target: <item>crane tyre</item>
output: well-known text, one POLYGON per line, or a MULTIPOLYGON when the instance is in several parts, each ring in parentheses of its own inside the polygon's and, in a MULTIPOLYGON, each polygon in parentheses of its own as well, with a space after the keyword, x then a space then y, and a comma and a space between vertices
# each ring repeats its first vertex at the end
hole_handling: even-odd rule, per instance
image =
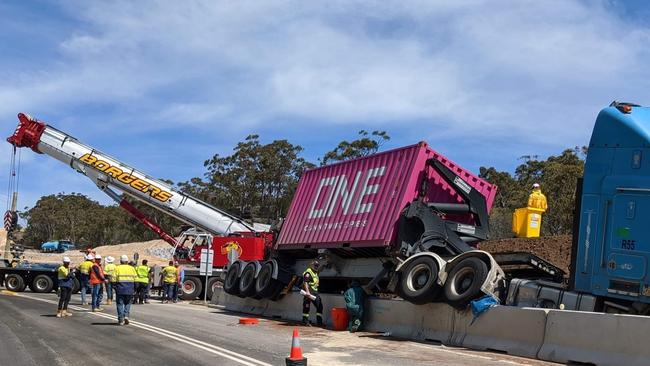
POLYGON ((223 288, 223 282, 220 278, 216 277, 215 277, 208 279, 208 283, 206 287, 207 295, 207 300, 211 300, 215 292, 216 292, 223 288))
POLYGON ((226 274, 226 277, 224 283, 224 291, 229 294, 234 295, 239 295, 239 283, 240 279, 239 275, 241 266, 241 262, 234 262, 229 268, 226 274))
POLYGON ((412 260, 403 271, 400 272, 400 276, 397 288, 397 294, 405 300, 415 304, 422 304, 434 301, 440 292, 441 288, 437 283, 438 277, 439 267, 435 259, 429 256, 422 256, 412 260))
POLYGON ((260 299, 265 298, 269 298, 273 296, 280 282, 273 278, 274 265, 270 261, 263 264, 259 272, 255 282, 255 297, 260 299))
POLYGON ((201 281, 198 277, 189 276, 184 278, 183 282, 181 285, 180 298, 184 300, 194 300, 198 298, 201 294, 203 290, 203 286, 201 281))
POLYGON ((37 293, 47 293, 51 292, 54 287, 54 282, 49 276, 41 274, 34 277, 30 286, 31 291, 37 293))
POLYGON ((5 286, 7 290, 15 292, 21 292, 25 290, 26 285, 24 279, 20 276, 16 274, 8 274, 5 278, 5 286))
POLYGON ((276 280, 269 298, 272 301, 277 301, 283 298, 285 296, 282 292, 285 287, 285 285, 279 281, 276 280))
POLYGON ((239 284, 239 297, 250 297, 255 294, 256 276, 256 262, 249 262, 244 268, 241 274, 239 284))
POLYGON ((488 269, 487 264, 478 258, 474 257, 470 257, 462 260, 451 270, 447 278, 444 289, 444 294, 446 299, 449 304, 457 308, 464 308, 473 300, 481 296, 482 294, 481 288, 488 275, 488 269))

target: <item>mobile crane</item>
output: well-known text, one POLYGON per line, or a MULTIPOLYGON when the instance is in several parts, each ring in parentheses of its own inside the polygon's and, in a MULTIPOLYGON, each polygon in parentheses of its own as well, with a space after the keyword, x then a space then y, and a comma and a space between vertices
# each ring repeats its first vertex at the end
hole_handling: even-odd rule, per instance
POLYGON ((56 159, 87 177, 102 191, 110 197, 123 209, 175 248, 189 246, 180 261, 185 263, 185 281, 182 288, 186 298, 193 298, 200 295, 204 288, 211 297, 214 288, 220 286, 219 273, 227 263, 227 256, 230 251, 241 253, 241 260, 263 260, 265 250, 270 244, 269 234, 257 233, 252 225, 237 217, 174 189, 170 184, 150 176, 106 154, 80 142, 73 137, 25 114, 18 114, 19 123, 13 135, 6 140, 16 147, 27 147, 40 154, 45 154, 56 159), (116 191, 143 202, 198 229, 190 235, 185 235, 178 241, 148 218, 116 191), (213 263, 217 271, 205 284, 204 276, 199 276, 198 264, 201 250, 210 246, 214 251, 213 263))

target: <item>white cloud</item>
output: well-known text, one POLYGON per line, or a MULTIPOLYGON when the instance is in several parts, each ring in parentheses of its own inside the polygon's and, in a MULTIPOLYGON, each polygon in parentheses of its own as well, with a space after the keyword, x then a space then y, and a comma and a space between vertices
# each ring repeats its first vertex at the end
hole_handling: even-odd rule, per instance
MULTIPOLYGON (((445 128, 458 132, 495 128, 501 132, 513 129, 528 133, 548 114, 559 117, 563 114, 541 110, 567 102, 594 115, 596 108, 618 94, 636 94, 642 89, 626 76, 646 74, 644 63, 650 41, 647 30, 626 23, 600 3, 517 1, 503 1, 499 7, 488 1, 444 2, 402 2, 383 4, 364 2, 299 3, 278 1, 274 2, 222 2, 76 3, 68 7, 69 14, 83 22, 76 32, 59 43, 61 64, 34 70, 34 79, 39 78, 38 87, 23 82, 22 87, 1 90, 2 96, 14 101, 31 94, 33 103, 72 105, 87 102, 114 103, 128 111, 138 104, 146 114, 159 110, 157 125, 179 121, 208 124, 228 118, 260 122, 285 118, 301 118, 317 123, 382 123, 402 125, 413 120, 445 121, 445 128)), ((550 128, 566 122, 546 121, 550 128)))
POLYGON ((529 151, 558 149, 586 142, 597 111, 615 98, 649 103, 647 61, 650 48, 650 30, 627 20, 607 2, 557 1, 476 1, 405 1, 383 2, 358 1, 298 2, 285 1, 89 2, 70 2, 63 10, 79 23, 57 41, 51 59, 36 61, 0 84, 0 116, 13 116, 18 110, 57 111, 74 119, 75 108, 89 104, 110 105, 111 115, 98 129, 128 128, 137 131, 191 127, 205 131, 218 129, 223 141, 232 141, 231 136, 274 121, 288 129, 286 121, 299 121, 322 128, 333 124, 410 131, 405 136, 434 141, 459 139, 479 141, 486 148, 477 158, 503 153, 503 141, 516 140, 517 150, 524 144, 529 151))

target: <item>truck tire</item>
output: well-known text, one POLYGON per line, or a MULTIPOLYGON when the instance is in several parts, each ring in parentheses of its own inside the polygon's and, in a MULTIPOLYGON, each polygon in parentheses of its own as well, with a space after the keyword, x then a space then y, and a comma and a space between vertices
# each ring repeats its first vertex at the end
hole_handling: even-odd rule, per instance
POLYGON ((264 298, 268 298, 272 296, 279 281, 272 278, 274 268, 273 267, 273 263, 269 261, 263 264, 259 272, 255 282, 255 290, 256 298, 262 299, 264 298))
POLYGON ((54 282, 49 276, 41 274, 34 277, 30 286, 31 291, 37 293, 47 293, 51 292, 54 287, 54 282))
POLYGON ((434 301, 441 289, 437 282, 439 269, 437 262, 431 256, 422 256, 412 260, 400 274, 399 283, 397 287, 397 292, 400 297, 409 302, 416 304, 423 304, 434 301))
POLYGON ((223 282, 220 278, 216 277, 215 277, 208 279, 208 285, 206 286, 207 296, 207 300, 211 300, 215 292, 219 289, 223 288, 223 282))
POLYGON ((240 277, 239 284, 239 297, 250 297, 255 295, 256 275, 256 262, 249 262, 244 268, 240 277))
POLYGON ((462 260, 452 269, 448 276, 444 289, 444 294, 449 304, 457 308, 464 308, 473 300, 482 295, 481 288, 488 275, 488 269, 486 263, 478 258, 470 257, 462 260))
POLYGON ((184 279, 181 287, 181 291, 180 295, 181 299, 186 300, 194 300, 198 298, 201 294, 203 290, 203 286, 200 280, 195 277, 189 276, 184 279))
POLYGON ((239 281, 240 279, 239 274, 241 266, 241 262, 236 262, 231 265, 226 274, 224 285, 224 291, 229 294, 234 295, 239 295, 239 281))
POLYGON ((15 292, 22 292, 24 291, 26 286, 25 282, 23 278, 17 274, 8 274, 5 278, 5 286, 7 290, 15 292))
POLYGON ((275 281, 275 284, 272 292, 268 298, 272 301, 278 301, 284 297, 283 290, 285 286, 285 285, 278 281, 275 281))

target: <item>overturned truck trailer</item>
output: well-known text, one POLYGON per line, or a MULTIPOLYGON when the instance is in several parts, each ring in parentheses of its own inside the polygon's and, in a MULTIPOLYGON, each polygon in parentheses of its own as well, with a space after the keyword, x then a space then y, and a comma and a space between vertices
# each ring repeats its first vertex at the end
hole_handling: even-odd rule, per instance
POLYGON ((464 307, 472 300, 485 294, 496 295, 503 287, 504 273, 491 254, 477 249, 477 244, 488 237, 488 214, 498 189, 432 149, 425 142, 307 171, 301 178, 287 216, 280 230, 269 259, 265 261, 236 262, 228 270, 224 286, 226 292, 244 297, 277 298, 315 257, 327 264, 321 274, 321 292, 339 292, 350 279, 358 279, 366 284, 366 289, 394 292, 407 301, 419 304, 435 301, 445 301, 457 307, 464 307))

